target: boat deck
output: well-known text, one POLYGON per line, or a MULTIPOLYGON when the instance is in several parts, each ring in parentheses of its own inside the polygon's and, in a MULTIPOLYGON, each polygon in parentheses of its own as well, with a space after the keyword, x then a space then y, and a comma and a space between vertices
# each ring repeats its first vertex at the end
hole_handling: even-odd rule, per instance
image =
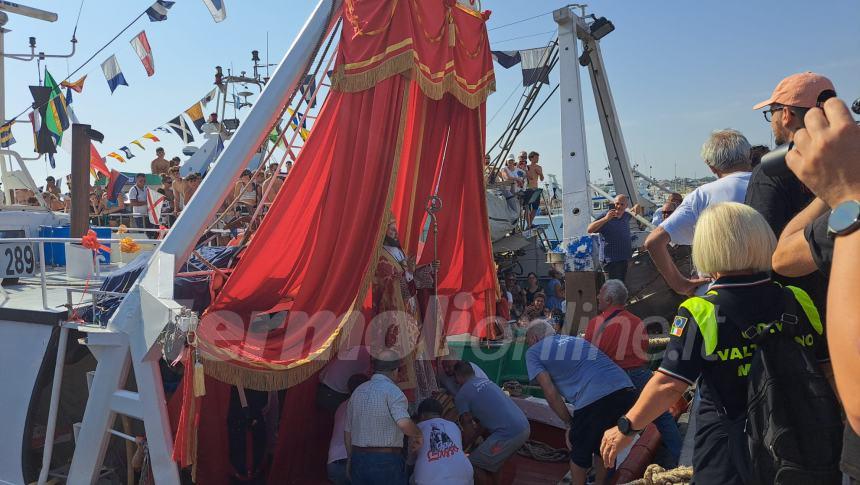
MULTIPOLYGON (((117 264, 102 265, 100 275, 92 275, 88 278, 77 278, 68 276, 65 267, 48 267, 45 274, 46 286, 46 297, 47 305, 43 304, 41 279, 38 274, 32 277, 20 278, 17 283, 3 285, 0 295, 0 321, 12 321, 43 324, 57 324, 67 316, 68 294, 67 289, 86 290, 98 289, 109 273, 119 267, 117 264)), ((92 298, 77 291, 73 295, 72 302, 76 305, 90 302, 92 298)))

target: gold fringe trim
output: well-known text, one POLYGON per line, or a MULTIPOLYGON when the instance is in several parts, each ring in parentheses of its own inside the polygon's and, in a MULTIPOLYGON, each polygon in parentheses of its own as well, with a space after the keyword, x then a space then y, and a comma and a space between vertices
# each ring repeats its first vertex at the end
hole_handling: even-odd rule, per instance
MULTIPOLYGON (((298 365, 290 364, 283 370, 256 369, 241 366, 220 360, 204 360, 204 370, 207 375, 228 384, 258 391, 275 391, 289 388, 301 383, 319 371, 328 363, 329 357, 339 350, 342 338, 349 335, 355 320, 351 316, 365 300, 378 264, 381 247, 378 243, 372 254, 368 269, 363 278, 357 295, 345 316, 326 343, 298 365), (343 331, 349 325, 348 331, 343 331)), ((400 123, 397 140, 393 157, 394 161, 385 204, 385 208, 379 221, 375 241, 381 242, 387 226, 384 222, 390 210, 400 165, 405 132, 409 98, 409 88, 405 85, 403 94, 400 123)))
POLYGON ((351 93, 363 91, 369 89, 383 80, 395 75, 402 74, 418 83, 424 95, 431 99, 438 100, 442 99, 446 93, 450 93, 462 104, 470 109, 475 109, 485 102, 488 96, 496 91, 496 82, 494 77, 478 90, 473 92, 466 89, 457 81, 457 74, 453 71, 446 72, 440 81, 432 81, 422 74, 415 58, 415 53, 413 48, 393 56, 374 67, 363 72, 352 74, 346 74, 342 65, 338 66, 332 76, 332 90, 351 93))

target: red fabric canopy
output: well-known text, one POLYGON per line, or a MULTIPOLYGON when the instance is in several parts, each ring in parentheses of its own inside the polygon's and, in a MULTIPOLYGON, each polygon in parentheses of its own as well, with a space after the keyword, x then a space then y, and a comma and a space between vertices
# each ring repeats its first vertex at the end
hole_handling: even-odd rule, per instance
MULTIPOLYGON (((487 317, 494 313, 495 280, 482 180, 483 128, 483 102, 495 85, 483 16, 450 0, 353 0, 344 2, 344 21, 333 78, 333 88, 293 169, 236 268, 202 320, 199 335, 208 374, 230 383, 261 390, 282 389, 302 381, 319 369, 336 346, 344 329, 361 320, 361 304, 365 301, 389 207, 396 216, 408 254, 419 254, 419 239, 425 226, 425 206, 430 194, 439 194, 445 206, 439 217, 440 300, 448 334, 470 333, 483 336, 487 317)), ((432 262, 434 251, 425 249, 420 255, 421 262, 432 262)))
MULTIPOLYGON (((487 317, 493 317, 496 288, 482 175, 484 143, 484 102, 495 86, 484 15, 470 10, 451 0, 344 0, 344 18, 331 91, 290 174, 231 275, 199 324, 198 339, 207 374, 227 383, 259 390, 287 389, 271 483, 309 483, 308 475, 322 468, 331 419, 315 410, 313 398, 317 372, 347 334, 352 342, 360 340, 349 329, 364 331, 362 307, 370 298, 369 285, 377 260, 389 210, 396 216, 405 251, 427 264, 434 258, 432 234, 423 242, 427 198, 436 193, 445 205, 438 216, 439 295, 447 334, 484 335, 487 317)), ((223 407, 211 414, 186 394, 183 414, 196 405, 201 411, 199 429, 223 426, 223 407)), ((199 440, 199 464, 223 461, 224 447, 199 440)), ((176 442, 192 449, 187 435, 195 418, 183 415, 176 442)), ((221 480, 206 473, 207 483, 226 483, 221 480)), ((203 401, 224 396, 220 389, 203 401)))

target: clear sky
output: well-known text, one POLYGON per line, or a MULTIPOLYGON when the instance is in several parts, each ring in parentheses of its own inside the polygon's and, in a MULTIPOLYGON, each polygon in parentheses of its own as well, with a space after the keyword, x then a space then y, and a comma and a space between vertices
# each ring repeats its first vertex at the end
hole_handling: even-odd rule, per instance
MULTIPOLYGON (((822 0, 814 4, 795 0, 731 0, 700 2, 673 0, 657 2, 597 0, 590 2, 589 12, 611 19, 617 28, 600 43, 629 153, 642 171, 660 177, 705 175, 705 168, 698 155, 701 144, 711 130, 728 127, 739 129, 755 144, 772 144, 769 126, 752 105, 767 98, 778 81, 789 74, 810 69, 830 77, 844 100, 860 97, 860 2, 853 0, 822 0)), ((265 61, 268 31, 270 62, 278 63, 315 4, 309 0, 227 0, 228 19, 216 25, 201 1, 179 0, 169 13, 167 22, 152 23, 142 18, 80 72, 89 74, 83 94, 74 96, 74 109, 82 122, 89 123, 107 135, 99 149, 103 154, 125 145, 182 112, 211 89, 215 64, 251 72, 250 50, 257 49, 265 61), (148 79, 128 40, 145 28, 154 52, 156 74, 148 79), (98 64, 112 54, 116 54, 128 83, 111 95, 98 64)), ((483 8, 492 10, 490 40, 494 49, 511 50, 542 46, 554 35, 555 25, 549 12, 563 4, 553 0, 483 0, 483 8), (539 14, 538 18, 507 27, 493 28, 539 14)), ((59 81, 148 6, 151 0, 85 0, 78 32, 78 53, 71 59, 49 59, 46 65, 59 81)), ((6 52, 27 52, 27 37, 37 36, 39 51, 67 54, 80 0, 30 1, 26 4, 58 12, 61 20, 52 24, 11 15, 6 38, 6 52)), ((561 173, 558 94, 544 107, 514 148, 540 151, 548 173, 561 173)), ((506 70, 496 65, 498 91, 488 100, 488 116, 499 113, 488 126, 488 140, 492 143, 511 114, 520 92, 521 75, 518 67, 506 70)), ((36 63, 6 60, 6 116, 18 114, 32 101, 27 86, 38 82, 36 63)), ((605 152, 587 76, 583 70, 588 147, 593 179, 605 179, 605 152)), ((108 158, 108 165, 128 171, 147 170, 156 145, 144 140, 147 151, 132 147, 137 157, 123 166, 108 158)), ((27 123, 15 126, 16 149, 27 156, 33 144, 27 123)), ((180 155, 181 141, 175 136, 157 132, 169 156, 180 155)), ((69 173, 69 155, 61 149, 53 175, 69 173)), ((36 179, 44 179, 46 164, 39 160, 30 165, 36 179)), ((555 72, 545 94, 559 80, 555 72)))

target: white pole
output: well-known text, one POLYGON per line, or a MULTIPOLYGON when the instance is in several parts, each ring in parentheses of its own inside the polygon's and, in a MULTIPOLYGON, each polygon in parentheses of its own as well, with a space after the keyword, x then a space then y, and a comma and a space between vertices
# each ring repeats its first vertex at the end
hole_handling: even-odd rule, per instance
MULTIPOLYGON (((9 31, 3 27, 8 19, 5 13, 0 14, 0 124, 5 124, 6 121, 5 114, 5 33, 9 31)), ((6 155, 0 155, 0 183, 2 183, 3 199, 3 203, 9 205, 14 204, 14 192, 7 196, 8 187, 6 159, 6 155)))

